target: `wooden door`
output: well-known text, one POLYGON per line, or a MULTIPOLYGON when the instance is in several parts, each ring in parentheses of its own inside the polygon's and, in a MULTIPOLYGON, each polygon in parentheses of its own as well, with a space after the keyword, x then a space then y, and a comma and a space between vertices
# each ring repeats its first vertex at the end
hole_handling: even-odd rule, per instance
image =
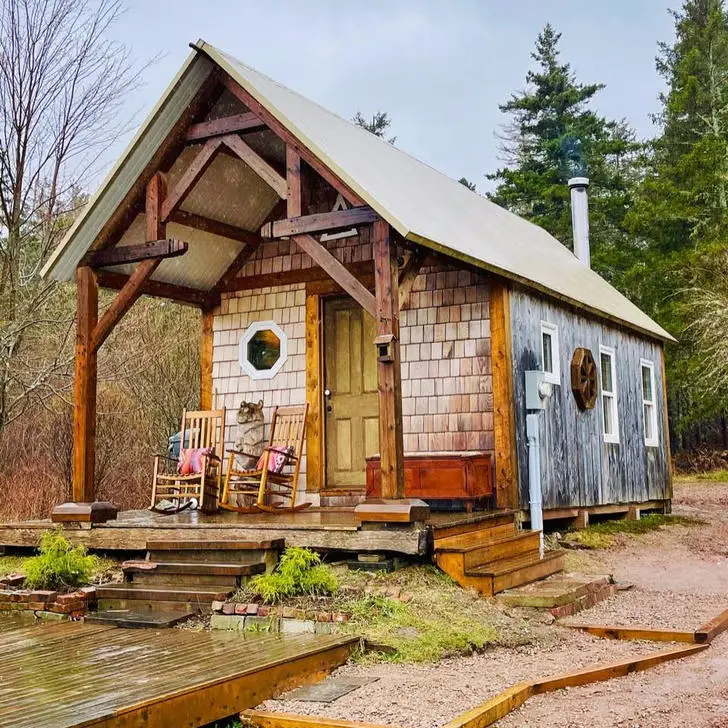
POLYGON ((376 335, 374 319, 351 298, 326 300, 324 306, 324 391, 326 462, 326 488, 364 489, 366 480, 366 457, 377 453, 379 445, 379 424, 376 350, 373 342, 376 335))

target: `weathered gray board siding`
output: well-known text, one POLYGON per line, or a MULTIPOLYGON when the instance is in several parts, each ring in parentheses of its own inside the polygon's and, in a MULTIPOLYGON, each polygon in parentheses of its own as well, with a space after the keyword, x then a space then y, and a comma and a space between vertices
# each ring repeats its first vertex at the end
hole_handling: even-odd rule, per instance
POLYGON ((526 508, 529 502, 524 371, 541 368, 541 320, 558 325, 561 384, 553 387, 554 393, 541 417, 541 464, 544 508, 587 506, 671 498, 664 416, 661 357, 662 344, 576 312, 565 306, 514 286, 511 295, 511 305, 518 467, 521 505, 526 508), (605 443, 603 438, 601 395, 594 410, 580 412, 570 388, 570 362, 576 347, 589 348, 598 364, 600 344, 615 349, 620 444, 605 443), (640 362, 642 358, 654 361, 659 447, 646 447, 644 433, 640 362))

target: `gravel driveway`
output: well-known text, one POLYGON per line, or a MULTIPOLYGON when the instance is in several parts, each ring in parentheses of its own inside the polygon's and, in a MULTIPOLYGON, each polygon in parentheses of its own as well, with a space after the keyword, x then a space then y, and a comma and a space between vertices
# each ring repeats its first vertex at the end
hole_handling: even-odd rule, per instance
MULTIPOLYGON (((479 655, 451 659, 432 665, 345 665, 335 675, 376 675, 379 679, 330 704, 283 701, 266 701, 262 709, 403 726, 407 728, 434 728, 518 682, 668 648, 667 644, 600 640, 572 630, 556 627, 552 642, 514 649, 496 648, 479 655)), ((577 622, 648 626, 693 630, 728 607, 728 483, 675 484, 674 512, 706 519, 708 525, 671 528, 626 541, 614 550, 578 554, 589 573, 613 573, 617 580, 635 583, 635 587, 571 619, 577 622)), ((497 724, 499 728, 534 726, 541 728, 610 728, 615 725, 636 728, 728 728, 728 632, 705 651, 691 657, 619 679, 532 698, 526 705, 497 724)))

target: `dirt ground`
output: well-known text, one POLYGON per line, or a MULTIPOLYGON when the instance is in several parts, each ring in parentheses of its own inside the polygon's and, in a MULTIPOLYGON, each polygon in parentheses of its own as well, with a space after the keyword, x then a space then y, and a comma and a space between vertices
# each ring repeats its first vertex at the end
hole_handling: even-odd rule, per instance
MULTIPOLYGON (((612 573, 616 580, 634 584, 633 588, 575 617, 571 621, 693 629, 728 607, 728 483, 676 483, 673 512, 703 519, 706 525, 668 528, 647 535, 620 538, 616 546, 606 551, 574 552, 566 562, 570 570, 596 574, 612 573)), ((445 660, 433 665, 345 665, 336 676, 366 675, 380 679, 330 704, 268 700, 263 709, 366 721, 412 728, 435 728, 517 682, 663 649, 670 645, 654 643, 605 641, 555 626, 555 639, 515 649, 497 648, 476 655, 445 660)), ((728 633, 723 634, 708 650, 687 658, 623 678, 537 697, 496 725, 506 728, 535 725, 541 728, 711 728, 728 727, 728 633)))

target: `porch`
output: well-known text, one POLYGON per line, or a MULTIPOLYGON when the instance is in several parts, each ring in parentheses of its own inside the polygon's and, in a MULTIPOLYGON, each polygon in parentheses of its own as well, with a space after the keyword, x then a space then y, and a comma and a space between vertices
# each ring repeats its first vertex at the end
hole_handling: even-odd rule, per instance
MULTIPOLYGON (((265 541, 284 538, 286 546, 301 546, 328 552, 375 553, 389 553, 407 556, 423 556, 428 554, 436 537, 451 535, 466 526, 488 525, 510 511, 432 513, 426 521, 410 523, 360 523, 353 508, 326 507, 290 513, 266 513, 244 514, 228 511, 206 514, 196 511, 184 511, 175 515, 164 515, 147 510, 121 511, 116 519, 101 523, 66 526, 64 533, 73 542, 98 551, 146 551, 148 540, 229 541, 265 541)), ((49 519, 0 523, 0 546, 31 548, 37 545, 42 532, 54 526, 49 519)))

